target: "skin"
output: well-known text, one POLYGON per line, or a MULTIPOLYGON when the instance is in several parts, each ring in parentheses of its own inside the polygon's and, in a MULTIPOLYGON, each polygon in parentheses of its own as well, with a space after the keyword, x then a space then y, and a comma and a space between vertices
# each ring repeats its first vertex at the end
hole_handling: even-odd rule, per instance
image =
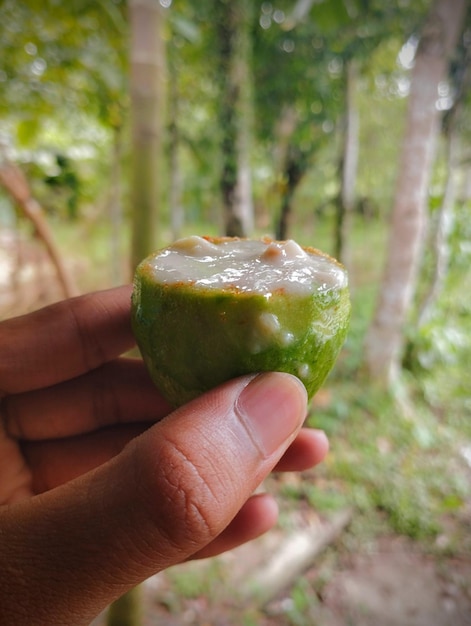
POLYGON ((257 537, 276 524, 277 506, 270 494, 252 494, 271 471, 303 471, 322 461, 327 452, 328 442, 323 432, 301 428, 306 412, 306 392, 298 379, 277 372, 234 379, 172 412, 153 386, 141 361, 120 356, 135 345, 130 326, 130 285, 72 299, 0 324, 0 623, 22 626, 45 624, 86 625, 115 598, 155 573, 183 561, 216 555, 257 537))

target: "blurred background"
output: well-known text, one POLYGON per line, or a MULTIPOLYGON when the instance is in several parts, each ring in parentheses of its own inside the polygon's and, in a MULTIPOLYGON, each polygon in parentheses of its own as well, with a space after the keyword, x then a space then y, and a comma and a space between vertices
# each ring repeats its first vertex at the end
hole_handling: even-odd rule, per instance
POLYGON ((271 236, 317 247, 342 260, 349 272, 353 309, 350 332, 337 366, 310 406, 309 424, 327 430, 332 450, 323 466, 303 475, 270 477, 265 487, 278 495, 281 510, 278 528, 266 537, 225 556, 176 568, 149 580, 127 603, 127 616, 103 615, 100 624, 152 624, 334 626, 471 624, 471 399, 469 376, 471 365, 471 93, 471 9, 469 0, 137 0, 1 0, 0 11, 0 320, 29 311, 56 300, 130 281, 137 262, 152 251, 184 235, 271 236))

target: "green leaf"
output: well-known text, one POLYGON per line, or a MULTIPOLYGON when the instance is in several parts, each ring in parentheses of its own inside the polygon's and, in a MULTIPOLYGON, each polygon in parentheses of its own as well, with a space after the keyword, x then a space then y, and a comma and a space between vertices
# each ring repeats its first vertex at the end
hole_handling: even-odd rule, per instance
POLYGON ((22 120, 18 123, 16 132, 18 145, 22 147, 30 146, 38 136, 41 127, 38 118, 29 118, 22 120))
POLYGON ((456 511, 462 507, 464 503, 462 499, 456 494, 451 494, 442 499, 441 507, 444 512, 456 511))
POLYGON ((327 34, 344 26, 351 19, 347 10, 344 0, 327 0, 317 4, 315 4, 311 12, 311 16, 314 20, 321 31, 325 34, 327 34))
POLYGON ((172 15, 171 22, 174 33, 182 37, 191 43, 198 43, 200 40, 201 33, 196 23, 180 15, 172 15))

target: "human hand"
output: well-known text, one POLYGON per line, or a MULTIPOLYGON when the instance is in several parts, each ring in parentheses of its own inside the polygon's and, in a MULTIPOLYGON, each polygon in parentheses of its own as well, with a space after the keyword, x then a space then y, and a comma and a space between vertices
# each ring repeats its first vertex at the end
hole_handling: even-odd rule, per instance
POLYGON ((2 322, 0 329, 0 622, 17 626, 87 624, 109 603, 151 575, 184 560, 215 555, 250 540, 269 529, 276 522, 277 505, 269 494, 251 495, 271 470, 300 471, 321 462, 328 449, 324 433, 300 428, 306 412, 306 396, 302 384, 290 375, 275 373, 243 377, 227 383, 173 412, 153 386, 140 360, 119 357, 134 344, 130 323, 130 286, 68 300, 29 315, 2 322))

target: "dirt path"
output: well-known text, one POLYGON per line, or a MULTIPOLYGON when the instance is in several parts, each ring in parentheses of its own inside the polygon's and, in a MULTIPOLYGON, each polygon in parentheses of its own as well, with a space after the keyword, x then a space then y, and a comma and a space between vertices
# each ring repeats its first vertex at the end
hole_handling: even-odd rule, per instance
POLYGON ((380 540, 371 552, 346 556, 342 561, 341 567, 326 587, 323 594, 322 626, 471 626, 471 557, 444 559, 421 553, 412 541, 397 537, 388 537, 380 540))
MULTIPOLYGON (((410 539, 394 536, 383 537, 354 553, 340 549, 333 570, 329 559, 319 558, 317 563, 303 575, 303 587, 310 590, 311 596, 297 607, 291 590, 282 593, 262 610, 256 607, 243 606, 235 600, 238 590, 233 580, 239 581, 242 571, 251 571, 258 561, 275 549, 280 535, 275 533, 236 550, 215 561, 189 563, 174 569, 170 574, 164 573, 151 578, 143 587, 145 614, 144 626, 312 626, 471 626, 471 555, 447 558, 425 553, 410 539), (197 585, 206 578, 206 593, 197 593, 197 585)), ((103 626, 103 618, 92 625, 103 626)))

